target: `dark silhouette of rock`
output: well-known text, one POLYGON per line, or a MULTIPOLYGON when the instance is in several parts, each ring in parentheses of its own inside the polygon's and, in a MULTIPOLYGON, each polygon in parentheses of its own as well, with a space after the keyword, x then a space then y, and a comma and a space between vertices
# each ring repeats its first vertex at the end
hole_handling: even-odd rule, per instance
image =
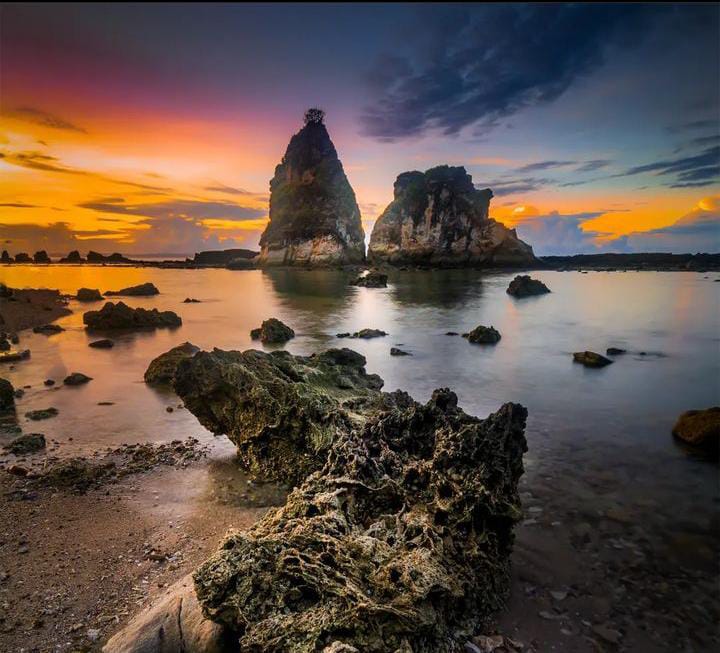
POLYGON ((0 263, 10 263, 14 262, 14 260, 9 254, 7 250, 3 250, 1 255, 0 256, 0 263))
POLYGON ((541 261, 549 267, 566 270, 576 270, 581 267, 601 270, 599 269, 666 270, 685 270, 689 269, 706 270, 720 270, 720 253, 675 254, 659 253, 619 253, 583 254, 568 256, 548 256, 542 257, 541 261))
POLYGON ((365 339, 369 339, 377 337, 382 337, 388 335, 387 333, 383 331, 378 329, 365 328, 351 334, 348 332, 342 333, 338 333, 335 337, 342 338, 365 339))
POLYGON ((206 616, 238 633, 238 650, 268 653, 283 651, 361 652, 365 653, 462 651, 468 633, 476 632, 490 615, 503 607, 509 592, 513 526, 523 516, 517 486, 523 467, 525 408, 509 403, 483 421, 459 410, 454 392, 437 389, 428 404, 391 409, 371 417, 364 426, 341 433, 330 447, 325 465, 290 493, 283 508, 271 510, 247 531, 235 533, 194 574, 196 594, 206 616))
POLYGON ((261 340, 261 342, 269 344, 274 343, 283 343, 295 337, 295 333, 293 329, 286 325, 281 321, 275 318, 270 318, 262 323, 261 327, 251 330, 250 335, 253 340, 261 340))
POLYGON ((72 250, 74 251, 69 252, 67 256, 60 259, 58 263, 76 264, 80 264, 85 262, 85 261, 77 250, 72 250))
POLYGON ((119 253, 114 253, 110 255, 104 255, 94 251, 89 251, 87 255, 87 262, 95 264, 131 264, 135 262, 119 253))
POLYGON ((29 349, 24 350, 14 351, 4 351, 0 352, 0 363, 5 362, 15 362, 23 360, 30 358, 31 353, 29 349))
POLYGON ((87 383, 93 378, 79 372, 73 372, 64 379, 63 384, 70 386, 76 386, 83 385, 87 383))
POLYGON ((12 411, 15 407, 15 391, 11 382, 4 378, 0 378, 0 412, 12 411))
POLYGON ((385 274, 375 270, 371 270, 366 274, 358 276, 351 284, 352 285, 371 288, 380 288, 387 287, 388 276, 385 274))
POLYGON ((720 407, 717 406, 702 410, 689 410, 680 415, 672 430, 673 435, 691 446, 699 448, 717 457, 720 452, 720 407))
POLYGON ((145 382, 152 385, 163 384, 172 384, 177 367, 181 361, 194 355, 199 351, 198 347, 189 342, 185 342, 164 353, 152 360, 144 375, 145 382))
POLYGON ((59 333, 64 331, 64 328, 59 325, 55 324, 45 324, 33 328, 33 332, 39 334, 47 335, 51 335, 59 333))
POLYGON ((100 339, 92 342, 87 345, 92 348, 109 349, 114 346, 114 342, 109 339, 100 339))
POLYGON ((346 177, 341 163, 320 114, 306 114, 306 124, 291 140, 270 184, 270 220, 260 240, 261 250, 258 260, 259 265, 303 265, 320 266, 359 263, 364 260, 364 234, 359 210, 353 190, 346 177))
POLYGON ((45 409, 40 409, 26 412, 25 415, 29 420, 37 421, 51 418, 57 416, 59 413, 58 409, 54 407, 50 407, 45 409))
POLYGON ((393 356, 411 356, 412 354, 399 348, 395 347, 391 347, 390 351, 390 355, 393 356))
POLYGON ((134 286, 128 287, 115 291, 106 291, 105 296, 151 296, 159 294, 158 288, 152 282, 148 282, 134 286))
POLYGON ((397 400, 396 395, 387 395, 380 392, 383 383, 379 376, 365 373, 365 357, 349 349, 333 349, 311 356, 294 356, 285 351, 263 352, 256 350, 242 352, 215 350, 211 352, 202 351, 180 362, 175 373, 174 389, 185 405, 204 426, 216 434, 226 434, 237 446, 240 461, 254 474, 262 478, 297 484, 310 473, 323 465, 328 449, 339 433, 349 431, 368 414, 387 402, 397 400))
POLYGON ((544 283, 527 275, 517 275, 510 283, 506 292, 511 295, 517 298, 522 298, 544 294, 551 292, 544 283))
POLYGON ((470 343, 479 344, 496 344, 501 338, 501 334, 493 326, 487 327, 482 325, 481 324, 468 333, 463 334, 463 337, 467 339, 470 343))
POLYGON ((79 301, 85 302, 102 301, 103 297, 99 290, 99 289, 81 288, 77 291, 76 298, 79 301))
POLYGON ((45 250, 40 250, 35 253, 33 257, 33 262, 39 264, 47 264, 52 262, 45 250))
POLYGON ((203 251, 195 254, 193 260, 194 264, 202 266, 215 266, 222 267, 227 265, 232 261, 236 259, 242 259, 251 261, 258 255, 258 251, 236 248, 238 249, 230 249, 215 251, 203 251))
POLYGON ((627 350, 625 349, 613 347, 609 347, 606 351, 606 354, 611 356, 615 356, 620 355, 627 353, 627 350))
POLYGON ((16 263, 29 263, 33 262, 32 258, 26 253, 25 252, 21 252, 16 255, 15 260, 16 263))
POLYGON ((20 455, 34 453, 46 448, 46 442, 44 434, 32 433, 30 434, 24 434, 19 436, 3 447, 8 452, 16 455, 20 455))
POLYGON ((374 262, 384 262, 396 265, 418 264, 434 267, 485 266, 513 266, 533 264, 536 260, 531 247, 517 238, 516 232, 489 218, 489 204, 493 195, 491 189, 477 190, 465 168, 442 165, 424 172, 414 171, 400 174, 394 184, 394 198, 375 223, 370 241, 368 256, 374 262))
POLYGON ((201 303, 201 300, 195 299, 196 298, 191 298, 187 297, 189 298, 185 298, 183 302, 184 303, 188 304, 189 303, 201 303))
POLYGON ((235 258, 228 262, 225 267, 229 270, 247 270, 256 268, 256 264, 254 260, 246 258, 235 258))
POLYGON ((121 302, 115 304, 108 302, 99 311, 88 311, 83 316, 83 321, 88 329, 102 330, 158 328, 167 327, 176 327, 182 324, 181 318, 175 313, 171 311, 159 311, 155 309, 148 310, 141 308, 132 308, 121 302))
POLYGON ((613 363, 613 361, 595 352, 589 351, 585 351, 581 352, 577 352, 573 353, 573 361, 582 364, 587 367, 597 368, 604 367, 613 363))

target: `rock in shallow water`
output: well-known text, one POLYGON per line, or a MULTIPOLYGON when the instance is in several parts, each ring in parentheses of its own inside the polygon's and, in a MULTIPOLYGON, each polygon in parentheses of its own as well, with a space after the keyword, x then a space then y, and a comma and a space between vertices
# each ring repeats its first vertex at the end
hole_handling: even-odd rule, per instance
POLYGON ((186 406, 204 426, 216 434, 226 434, 237 446, 240 460, 253 473, 262 478, 297 483, 322 466, 330 446, 341 435, 362 424, 369 414, 384 405, 412 401, 405 393, 380 393, 383 382, 379 376, 365 373, 365 357, 349 349, 333 349, 310 356, 295 356, 283 351, 267 353, 255 350, 241 352, 216 350, 200 353, 179 363, 173 387, 186 406))
POLYGON ((492 326, 488 327, 480 325, 471 331, 471 332, 463 334, 463 337, 467 339, 470 343, 479 344, 496 344, 501 338, 501 334, 492 326))
POLYGON ((362 427, 339 433, 329 450, 326 464, 289 495, 286 505, 267 514, 250 530, 230 536, 221 549, 195 573, 196 593, 206 616, 240 633, 240 650, 256 653, 338 651, 431 653, 457 650, 488 615, 503 606, 509 587, 509 558, 513 540, 512 527, 522 517, 516 484, 523 470, 525 408, 509 403, 483 421, 458 410, 455 393, 437 389, 428 405, 414 404, 378 413, 362 427))
POLYGON ((387 282, 388 276, 385 274, 375 270, 371 270, 367 274, 361 275, 351 282, 351 285, 372 288, 382 288, 387 287, 387 282))
POLYGON ((76 298, 78 301, 85 302, 102 301, 103 297, 98 289, 81 288, 77 291, 76 298))
POLYGON ((672 430, 674 436, 693 446, 701 448, 717 456, 720 451, 720 407, 716 406, 703 410, 690 410, 680 415, 672 430))
POLYGON ((250 335, 253 340, 259 340, 264 343, 269 344, 278 344, 283 343, 295 337, 294 330, 276 318, 270 318, 262 323, 261 327, 251 330, 250 335))
POLYGON ((10 411, 14 410, 15 404, 15 391, 11 382, 6 379, 0 377, 0 411, 10 411))
POLYGON ((93 378, 79 372, 73 372, 64 379, 63 384, 70 386, 78 386, 87 383, 93 378))
POLYGON ((613 363, 613 361, 595 352, 589 351, 585 351, 581 352, 577 352, 573 353, 573 362, 580 363, 587 367, 598 368, 604 367, 613 363))
POLYGON ((509 294, 517 298, 521 298, 549 293, 551 292, 545 284, 539 280, 531 278, 529 275, 517 275, 510 283, 506 291, 509 294))
POLYGON ((159 294, 158 288, 152 282, 147 282, 142 284, 125 288, 115 291, 106 291, 105 296, 151 296, 159 294))
POLYGON ((155 309, 131 308, 121 301, 116 304, 108 301, 100 311, 88 311, 83 316, 83 321, 88 329, 102 330, 125 329, 139 329, 169 327, 176 327, 182 324, 181 318, 175 313, 171 311, 159 311, 155 309))
POLYGON ((43 434, 33 433, 20 435, 2 448, 7 451, 16 455, 33 453, 45 448, 46 444, 45 436, 43 434))
POLYGON ((145 382, 152 385, 163 384, 172 384, 177 367, 181 361, 192 356, 200 350, 200 348, 187 341, 164 353, 152 360, 147 369, 144 375, 145 382))

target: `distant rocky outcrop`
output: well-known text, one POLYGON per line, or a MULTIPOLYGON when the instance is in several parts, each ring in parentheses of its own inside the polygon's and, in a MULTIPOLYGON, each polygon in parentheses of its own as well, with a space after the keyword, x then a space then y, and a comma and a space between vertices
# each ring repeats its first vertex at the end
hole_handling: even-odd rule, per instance
POLYGON ((156 309, 148 310, 141 308, 131 308, 121 301, 116 304, 109 302, 100 310, 86 312, 83 316, 83 321, 87 328, 93 330, 124 329, 137 329, 171 327, 176 327, 182 324, 181 318, 172 311, 160 311, 156 309))
POLYGON ((34 253, 33 262, 40 264, 48 264, 52 262, 50 258, 45 250, 41 250, 34 253))
POLYGON ((399 174, 394 185, 394 199, 375 223, 370 241, 368 256, 373 262, 383 262, 395 265, 426 265, 436 267, 487 266, 522 266, 536 263, 532 248, 518 238, 514 229, 509 229, 489 217, 489 204, 493 195, 491 189, 477 190, 464 167, 453 167, 442 165, 423 172, 415 171, 399 174))
POLYGON ((87 263, 104 264, 108 263, 115 264, 131 264, 135 262, 119 253, 114 253, 110 255, 104 255, 94 251, 89 251, 87 255, 87 263))
POLYGON ((67 256, 60 259, 58 263, 62 263, 77 264, 84 263, 85 261, 77 250, 72 250, 74 251, 69 252, 67 256))
POLYGON ((216 266, 221 267, 225 266, 235 259, 243 259, 251 262, 258 254, 258 252, 246 249, 237 248, 215 251, 204 251, 196 253, 191 261, 195 264, 201 266, 216 266))
POLYGON ((29 263, 33 262, 32 258, 26 253, 25 252, 21 252, 15 255, 15 262, 18 263, 29 263))
POLYGON ((364 236, 359 209, 354 192, 348 181, 334 146, 323 122, 323 111, 310 109, 305 115, 305 126, 293 136, 270 184, 270 197, 269 222, 260 240, 261 251, 257 262, 262 265, 301 265, 320 266, 358 263, 364 260, 364 236))
POLYGON ((0 263, 12 263, 14 260, 9 254, 7 250, 3 250, 1 255, 0 256, 0 263))

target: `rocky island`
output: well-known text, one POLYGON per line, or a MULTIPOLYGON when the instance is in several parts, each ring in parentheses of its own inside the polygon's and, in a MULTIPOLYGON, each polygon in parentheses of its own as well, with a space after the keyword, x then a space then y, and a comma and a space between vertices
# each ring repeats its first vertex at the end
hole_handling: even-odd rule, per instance
POLYGON ((530 246, 519 239, 516 232, 489 217, 489 205, 493 195, 490 189, 478 190, 464 167, 453 167, 442 165, 423 172, 415 171, 399 174, 394 185, 394 199, 377 220, 370 239, 368 256, 373 263, 386 263, 396 265, 421 265, 435 267, 486 266, 492 267, 537 265, 537 261, 530 246))
POLYGON ((260 240, 261 251, 258 260, 259 265, 330 266, 364 262, 364 236, 359 209, 354 192, 348 181, 337 153, 324 124, 324 112, 318 109, 309 109, 305 115, 305 126, 293 136, 270 184, 269 222, 260 240))

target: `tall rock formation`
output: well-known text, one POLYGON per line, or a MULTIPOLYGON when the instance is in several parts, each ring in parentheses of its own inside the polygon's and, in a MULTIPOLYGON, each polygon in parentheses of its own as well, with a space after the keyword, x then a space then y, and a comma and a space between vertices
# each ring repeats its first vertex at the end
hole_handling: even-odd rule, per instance
POLYGON ((259 265, 314 265, 318 266, 357 263, 364 261, 364 236, 359 209, 353 192, 323 121, 324 113, 316 108, 305 113, 305 126, 293 136, 270 184, 270 221, 260 240, 261 251, 258 260, 259 265))
POLYGON ((477 190, 473 184, 472 178, 463 167, 451 167, 444 165, 430 169, 424 173, 418 171, 406 172, 399 175, 394 185, 394 199, 376 222, 371 236, 368 255, 376 263, 432 265, 438 267, 483 266, 520 266, 534 263, 536 260, 531 247, 519 239, 514 229, 509 229, 489 217, 489 204, 493 195, 491 189, 477 190))

